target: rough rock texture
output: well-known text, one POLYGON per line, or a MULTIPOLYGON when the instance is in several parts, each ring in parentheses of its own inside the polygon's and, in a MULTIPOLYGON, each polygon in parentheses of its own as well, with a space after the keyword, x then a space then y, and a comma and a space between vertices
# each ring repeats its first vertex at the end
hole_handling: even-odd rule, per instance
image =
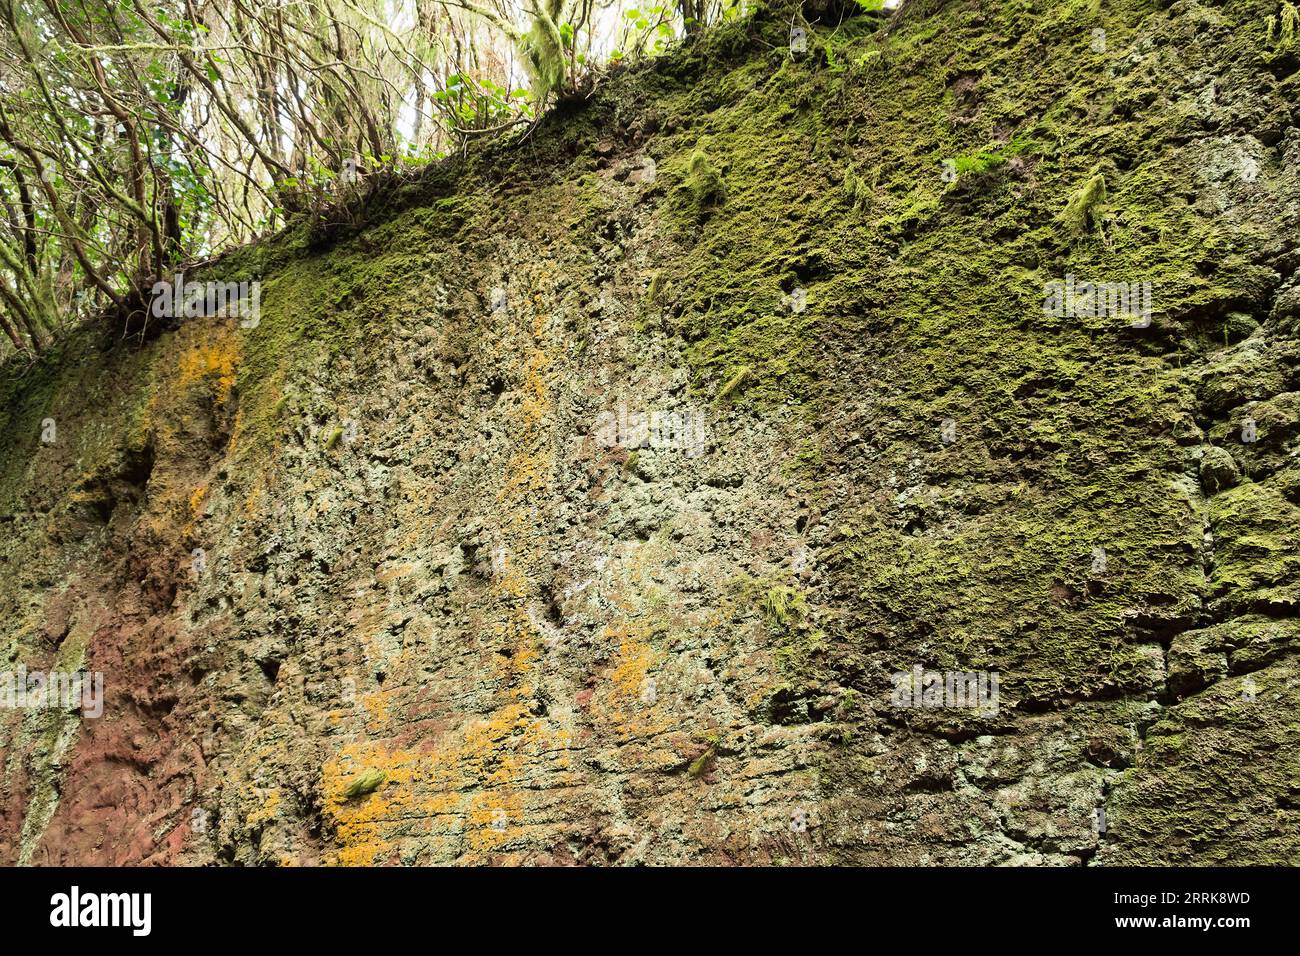
POLYGON ((332 227, 303 227, 214 263, 199 278, 263 280, 261 324, 196 318, 127 344, 83 335, 42 367, 5 370, 0 426, 0 631, 8 667, 102 671, 107 703, 99 720, 57 710, 0 710, 0 863, 185 864, 683 863, 1076 864, 1300 863, 1300 272, 1300 59, 1265 28, 1273 0, 1200 3, 912 0, 896 12, 815 25, 804 57, 786 51, 789 10, 758 11, 659 62, 617 72, 584 104, 565 104, 525 141, 444 164, 332 227), (997 709, 896 707, 893 674, 917 667, 999 675, 997 709), (1044 312, 1045 286, 1070 274, 1078 281, 1152 283, 1152 319, 1044 312))

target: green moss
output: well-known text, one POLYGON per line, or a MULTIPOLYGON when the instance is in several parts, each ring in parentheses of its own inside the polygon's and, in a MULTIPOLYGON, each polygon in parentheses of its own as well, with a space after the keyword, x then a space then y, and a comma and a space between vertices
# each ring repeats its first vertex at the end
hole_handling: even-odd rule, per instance
POLYGON ((143 451, 147 438, 145 422, 154 387, 154 366, 159 354, 156 341, 142 347, 126 342, 106 351, 100 348, 92 329, 79 332, 29 369, 24 358, 14 357, 0 369, 0 447, 7 449, 0 461, 0 516, 33 507, 44 509, 68 500, 70 488, 96 475, 113 474, 126 468, 125 460, 143 451), (58 438, 52 447, 41 444, 42 422, 53 418, 58 438), (19 500, 25 495, 31 498, 25 505, 19 500))
POLYGON ((1068 234, 1072 237, 1080 237, 1102 226, 1101 208, 1107 197, 1106 177, 1098 173, 1091 176, 1084 185, 1072 194, 1060 218, 1068 234))
POLYGON ((1266 21, 1266 43, 1271 46, 1277 54, 1287 53, 1295 48, 1298 34, 1300 36, 1300 10, 1288 0, 1283 0, 1277 14, 1269 16, 1266 21))
POLYGON ((696 779, 706 773, 710 766, 716 753, 717 745, 715 741, 695 760, 691 763, 688 769, 688 775, 696 779))
MULTIPOLYGON (((995 670, 1021 729, 1042 709, 1126 720, 1160 698, 1159 639, 1214 618, 1237 630, 1222 640, 1236 667, 1263 668, 1261 697, 1284 696, 1265 717, 1240 709, 1236 676, 1172 708, 1116 791, 1112 843, 1133 859, 1194 858, 1208 839, 1222 859, 1280 859, 1300 843, 1294 832, 1259 825, 1266 802, 1284 792, 1296 722, 1287 715, 1292 646, 1265 627, 1295 607, 1298 477, 1276 449, 1295 425, 1287 408, 1260 404, 1260 449, 1239 450, 1245 480, 1206 501, 1187 447, 1228 424, 1228 412, 1288 388, 1289 366, 1245 347, 1205 361, 1205 349, 1273 333, 1266 317, 1278 282, 1259 250, 1284 246, 1262 223, 1206 214, 1197 191, 1199 120, 1163 102, 1180 81, 1162 56, 1099 64, 1086 50, 1091 0, 1040 7, 1019 3, 909 7, 883 31, 877 18, 851 18, 829 39, 828 65, 780 54, 789 20, 773 13, 715 32, 653 69, 626 72, 600 87, 582 110, 537 126, 524 150, 475 149, 362 229, 310 248, 302 229, 226 264, 266 283, 261 325, 244 333, 238 384, 242 464, 260 465, 290 426, 285 395, 309 401, 300 379, 366 380, 397 334, 443 342, 458 369, 491 345, 477 305, 507 238, 538 244, 573 285, 569 359, 589 336, 585 304, 610 289, 633 304, 646 262, 654 263, 644 302, 663 319, 630 335, 667 336, 688 362, 694 394, 742 402, 719 412, 776 429, 789 449, 779 477, 816 514, 834 517, 812 579, 751 581, 738 605, 741 627, 760 630, 776 673, 758 706, 780 723, 821 723, 836 749, 816 767, 827 802, 852 808, 877 782, 875 713, 882 705, 878 675, 914 664, 995 670), (1105 316, 1044 316, 1043 285, 1069 272, 1083 279, 1152 281, 1160 322, 1141 335, 1105 316), (632 128, 648 107, 660 122, 651 144, 675 190, 633 190, 610 175, 605 130, 632 128), (609 236, 646 215, 646 258, 621 262, 609 236), (1252 761, 1257 739, 1268 742, 1270 764, 1257 782, 1203 771, 1252 761), (945 155, 980 189, 946 189, 934 160, 945 155), (795 286, 808 290, 807 308, 796 312, 784 299, 795 286), (432 306, 438 285, 451 290, 449 308, 432 306), (940 438, 945 418, 957 422, 956 441, 940 438), (1243 799, 1253 816, 1232 819, 1243 799)), ((1199 68, 1278 109, 1277 91, 1259 88, 1260 12, 1224 7, 1225 31, 1137 0, 1121 0, 1106 12, 1111 49, 1189 49, 1199 68)), ((82 357, 4 394, 1 491, 26 488, 41 417, 73 393, 82 357)), ((92 419, 77 449, 93 469, 122 452, 127 410, 92 419)), ((118 351, 103 367, 136 369, 139 396, 148 396, 151 354, 134 366, 118 351)), ((986 730, 955 717, 953 740, 986 730)), ((512 279, 544 286, 525 261, 512 279)), ((712 745, 687 768, 705 774, 712 745)))
POLYGON ((371 793, 381 785, 386 778, 386 774, 377 768, 369 768, 356 778, 345 790, 345 797, 351 799, 371 793))
POLYGON ((529 31, 520 45, 522 58, 529 74, 531 90, 538 101, 544 101, 551 92, 561 89, 564 83, 567 69, 565 45, 557 21, 561 13, 561 4, 553 0, 549 0, 545 4, 534 7, 529 31))
POLYGON ((1239 612, 1271 605, 1279 609, 1290 607, 1300 600, 1300 509, 1271 484, 1246 482, 1214 496, 1209 502, 1210 528, 1215 544, 1215 559, 1210 586, 1211 607, 1220 612, 1231 611, 1239 612))
POLYGON ((662 271, 656 271, 652 276, 646 294, 646 298, 649 303, 656 305, 661 304, 661 300, 665 290, 665 284, 662 271))
POLYGON ((722 177, 703 150, 696 150, 689 159, 685 184, 697 207, 703 209, 724 201, 726 192, 722 177))
POLYGON ((783 632, 807 617, 807 606, 805 596, 795 588, 785 585, 775 585, 767 590, 762 596, 760 607, 765 621, 774 632, 783 632))
POLYGON ((751 373, 749 367, 742 367, 731 376, 719 390, 716 399, 720 402, 725 401, 737 393, 742 386, 748 381, 751 373))
POLYGON ((862 211, 870 205, 871 197, 871 186, 850 167, 845 174, 842 187, 849 204, 853 211, 858 212, 862 211))
POLYGON ((1107 816, 1112 821, 1101 862, 1112 865, 1208 865, 1229 863, 1282 866, 1294 864, 1296 841, 1300 835, 1292 815, 1276 811, 1300 777, 1300 729, 1294 720, 1299 672, 1293 658, 1243 677, 1225 680, 1168 709, 1163 718, 1149 729, 1136 764, 1113 781, 1107 816), (1250 767, 1249 774, 1230 770, 1245 765, 1250 767))

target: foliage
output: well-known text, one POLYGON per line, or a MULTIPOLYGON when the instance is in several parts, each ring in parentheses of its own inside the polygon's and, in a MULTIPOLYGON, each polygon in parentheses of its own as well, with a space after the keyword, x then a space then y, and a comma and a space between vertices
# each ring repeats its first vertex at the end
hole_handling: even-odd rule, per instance
POLYGON ((42 353, 71 327, 95 314, 109 315, 132 333, 149 326, 151 288, 191 264, 283 227, 297 215, 326 219, 369 195, 387 178, 411 174, 435 159, 463 151, 470 139, 507 132, 531 122, 555 99, 589 92, 603 71, 598 63, 660 53, 670 41, 705 22, 733 17, 740 7, 731 0, 680 0, 676 6, 631 7, 632 0, 319 0, 308 3, 259 3, 252 0, 0 0, 0 342, 0 359, 8 350, 42 353))

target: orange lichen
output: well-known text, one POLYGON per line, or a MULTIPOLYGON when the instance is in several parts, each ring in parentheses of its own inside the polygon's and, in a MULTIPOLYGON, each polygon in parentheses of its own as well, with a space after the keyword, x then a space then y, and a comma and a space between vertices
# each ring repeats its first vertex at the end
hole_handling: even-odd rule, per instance
POLYGON ((264 493, 263 481, 261 477, 257 477, 252 482, 244 501, 243 508, 246 517, 251 517, 256 513, 259 506, 260 500, 264 493))
POLYGON ((261 825, 275 818, 281 801, 281 794, 279 787, 268 790, 261 804, 246 815, 246 826, 250 829, 255 829, 261 825))
POLYGON ((229 400, 235 381, 235 368, 239 361, 241 339, 229 327, 213 325, 207 341, 199 341, 182 351, 179 357, 177 384, 182 390, 200 382, 208 382, 219 404, 224 404, 229 400))
MULTIPOLYGON (((511 427, 516 449, 506 462, 496 499, 499 521, 489 544, 495 564, 487 585, 492 595, 475 627, 482 645, 500 651, 491 655, 494 706, 488 716, 447 730, 431 749, 418 750, 389 741, 353 741, 323 766, 324 812, 338 849, 331 861, 343 865, 370 865, 400 859, 404 838, 419 827, 436 854, 470 863, 494 858, 527 828, 540 825, 530 804, 531 781, 541 766, 568 769, 572 733, 535 714, 545 639, 529 609, 538 602, 536 587, 541 521, 536 505, 553 481, 556 464, 546 421, 554 415, 546 374, 551 362, 539 344, 531 350, 525 364, 523 395, 511 427), (386 784, 373 794, 350 800, 345 797, 346 784, 363 768, 384 771, 386 784)), ((422 569, 416 563, 397 560, 376 575, 383 587, 358 592, 350 617, 356 640, 370 658, 381 653, 392 621, 388 592, 422 569)), ((390 711, 402 700, 396 693, 365 697, 370 733, 399 726, 402 713, 389 722, 390 711)), ((642 650, 629 644, 619 687, 633 681, 650 666, 642 650)), ((389 660, 394 687, 410 686, 422 662, 396 662, 389 660)), ((431 531, 412 522, 402 543, 417 548, 431 531)), ((540 344, 547 323, 540 315, 533 321, 534 340, 540 344)))
POLYGON ((393 692, 380 690, 363 696, 362 701, 366 711, 374 721, 380 724, 386 723, 388 719, 388 700, 393 692))
POLYGON ((426 819, 445 830, 448 839, 465 838, 473 851, 487 851, 507 841, 527 815, 519 785, 525 772, 562 743, 520 702, 504 706, 487 720, 470 723, 443 747, 426 752, 365 741, 348 744, 322 768, 326 818, 333 826, 339 848, 336 862, 342 865, 371 865, 386 860, 398 849, 397 836, 413 820, 426 819), (372 794, 350 800, 345 791, 361 768, 376 769, 385 773, 385 785, 372 794))
POLYGON ((606 628, 604 635, 610 641, 619 640, 619 649, 612 668, 597 686, 588 709, 593 721, 607 725, 623 740, 649 737, 672 727, 672 721, 666 718, 660 701, 661 691, 649 673, 657 655, 647 641, 649 627, 645 625, 625 624, 606 628))

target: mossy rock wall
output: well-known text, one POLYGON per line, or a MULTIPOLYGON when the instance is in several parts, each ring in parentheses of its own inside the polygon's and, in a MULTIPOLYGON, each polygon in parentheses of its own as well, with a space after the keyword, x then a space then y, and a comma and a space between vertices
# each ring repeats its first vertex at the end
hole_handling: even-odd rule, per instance
POLYGON ((198 276, 263 281, 261 321, 188 319, 137 343, 86 331, 41 366, 5 369, 0 425, 0 641, 9 668, 84 668, 105 674, 105 715, 0 710, 0 863, 794 863, 1099 865, 1300 862, 1300 584, 1300 61, 1266 34, 1276 3, 908 1, 898 10, 810 24, 807 54, 787 50, 790 9, 761 8, 658 61, 616 71, 584 105, 566 105, 520 142, 495 144, 443 165, 324 229, 306 225, 218 260, 198 276), (916 668, 998 675, 997 708, 898 707, 895 675, 916 668), (1149 283, 1149 315, 1044 309, 1050 282, 1149 283))

